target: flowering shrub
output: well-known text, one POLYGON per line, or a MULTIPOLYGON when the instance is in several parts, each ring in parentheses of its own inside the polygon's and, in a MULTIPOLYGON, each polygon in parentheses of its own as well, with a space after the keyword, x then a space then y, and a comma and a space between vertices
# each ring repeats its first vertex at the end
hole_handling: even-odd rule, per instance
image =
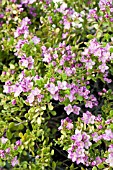
POLYGON ((113 36, 112 32, 113 28, 113 5, 112 0, 89 1, 73 0, 72 1, 64 0, 60 1, 56 0, 3 0, 0 2, 2 7, 0 13, 0 94, 0 107, 1 111, 0 116, 0 168, 11 169, 17 170, 18 169, 25 170, 29 169, 33 170, 58 169, 68 169, 72 170, 77 169, 91 169, 95 170, 100 169, 113 169, 113 89, 112 85, 113 71, 113 36))

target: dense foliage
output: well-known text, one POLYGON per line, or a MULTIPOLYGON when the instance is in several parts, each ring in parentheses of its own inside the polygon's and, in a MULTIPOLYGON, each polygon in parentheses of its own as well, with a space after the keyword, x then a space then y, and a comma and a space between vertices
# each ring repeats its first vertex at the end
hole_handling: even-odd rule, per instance
POLYGON ((112 81, 113 75, 113 0, 83 0, 10 0, 2 0, 0 10, 0 111, 0 167, 5 169, 14 170, 69 170, 80 169, 82 170, 113 169, 113 83, 112 81))

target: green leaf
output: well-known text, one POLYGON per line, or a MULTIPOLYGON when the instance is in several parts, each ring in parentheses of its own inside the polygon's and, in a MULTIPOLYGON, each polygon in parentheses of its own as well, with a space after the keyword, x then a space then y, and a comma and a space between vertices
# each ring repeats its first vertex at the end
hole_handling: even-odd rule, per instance
POLYGON ((51 114, 54 116, 56 116, 57 113, 55 111, 51 111, 51 114))
POLYGON ((102 35, 102 31, 98 31, 97 36, 97 38, 100 38, 102 35))
POLYGON ((43 79, 39 79, 41 80, 36 80, 36 84, 40 87, 42 87, 44 83, 43 84, 43 79))
POLYGON ((31 72, 32 76, 35 76, 35 70, 33 68, 31 72))
POLYGON ((87 76, 87 80, 91 80, 92 77, 91 76, 87 76))
POLYGON ((9 123, 9 129, 11 129, 15 126, 14 122, 10 122, 12 123, 9 123))
POLYGON ((54 155, 54 150, 52 148, 51 155, 54 155))
POLYGON ((56 168, 56 164, 53 160, 52 165, 52 170, 55 170, 56 168))
POLYGON ((51 48, 51 43, 47 42, 46 44, 45 42, 45 46, 49 48, 50 46, 51 48))
POLYGON ((110 115, 112 118, 113 114, 113 110, 110 111, 110 115))
POLYGON ((46 110, 46 106, 47 105, 41 107, 42 110, 46 110))
POLYGON ((8 0, 2 0, 2 5, 5 5, 7 1, 8 0))
POLYGON ((77 96, 77 100, 81 101, 79 102, 83 101, 83 97, 81 96, 77 96))
POLYGON ((70 170, 73 170, 74 169, 74 165, 73 163, 70 167, 70 170))
POLYGON ((13 135, 10 130, 7 130, 6 135, 8 139, 11 139, 13 135))
POLYGON ((88 39, 93 39, 94 35, 90 34, 88 35, 87 36, 88 39))
POLYGON ((99 164, 98 167, 99 169, 103 169, 104 167, 104 165, 103 164, 99 164))
POLYGON ((24 44, 22 48, 23 51, 25 51, 29 49, 29 45, 28 44, 24 44))
POLYGON ((113 52, 113 48, 111 46, 110 51, 112 54, 113 52))
POLYGON ((53 107, 51 103, 49 103, 48 106, 48 108, 50 111, 53 110, 54 107, 53 107))
POLYGON ((23 130, 24 129, 24 125, 22 124, 18 125, 16 128, 15 126, 15 130, 23 130))
POLYGON ((113 124, 110 124, 110 128, 113 132, 113 124))
POLYGON ((64 93, 69 95, 70 94, 70 90, 68 88, 67 91, 66 89, 64 93))
POLYGON ((14 39, 15 38, 11 37, 9 43, 9 45, 13 45, 14 41, 14 39))
POLYGON ((37 31, 36 34, 37 36, 41 36, 42 34, 42 32, 41 31, 37 31))
POLYGON ((15 118, 18 122, 22 122, 22 121, 19 117, 15 117, 15 118))
POLYGON ((24 163, 23 166, 24 169, 28 168, 27 167, 27 163, 24 163))
POLYGON ((93 170, 97 170, 96 166, 95 166, 91 169, 93 170))
POLYGON ((41 125, 41 117, 38 117, 37 120, 37 124, 40 125, 41 125))
POLYGON ((111 36, 107 33, 105 34, 104 35, 104 40, 105 40, 109 41, 110 37, 111 36))
POLYGON ((64 72, 62 75, 62 80, 67 80, 67 76, 64 72))

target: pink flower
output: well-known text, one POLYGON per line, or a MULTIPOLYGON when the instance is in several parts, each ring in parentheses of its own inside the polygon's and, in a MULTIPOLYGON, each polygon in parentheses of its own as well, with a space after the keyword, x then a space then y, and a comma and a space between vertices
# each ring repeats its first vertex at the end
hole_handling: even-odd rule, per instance
POLYGON ((2 87, 4 88, 3 92, 6 93, 11 93, 12 89, 11 91, 11 82, 10 81, 6 81, 4 86, 2 87))
POLYGON ((85 141, 84 148, 88 149, 92 144, 90 141, 85 141))
POLYGON ((72 120, 71 119, 67 117, 67 118, 61 120, 61 126, 57 129, 60 130, 61 130, 65 127, 70 130, 73 128, 72 120))
POLYGON ((27 102, 32 103, 33 103, 34 99, 34 95, 32 94, 30 94, 27 98, 27 102))
POLYGON ((84 151, 85 153, 85 149, 81 148, 78 148, 76 149, 77 157, 81 158, 79 157, 84 157, 85 156, 84 151))
POLYGON ((1 139, 2 144, 4 144, 9 140, 7 138, 3 137, 1 139))
POLYGON ((75 132, 75 135, 73 135, 72 134, 71 139, 75 141, 78 146, 78 144, 81 140, 82 142, 82 136, 81 132, 75 132))
POLYGON ((40 42, 40 38, 39 38, 36 36, 35 35, 32 39, 32 41, 33 41, 35 45, 39 43, 40 42))
POLYGON ((33 90, 31 90, 31 92, 29 96, 28 96, 26 101, 30 103, 31 105, 34 101, 38 102, 36 101, 41 102, 41 100, 43 97, 44 96, 40 94, 41 92, 37 87, 33 90))
POLYGON ((73 113, 77 115, 79 115, 79 113, 81 109, 81 108, 76 106, 75 104, 73 107, 73 113))
POLYGON ((38 96, 36 95, 40 94, 41 90, 40 90, 36 87, 35 89, 30 92, 35 96, 38 96))
POLYGON ((64 21, 64 29, 70 30, 68 29, 70 29, 70 25, 71 25, 69 21, 65 20, 64 21))
POLYGON ((102 159, 98 156, 99 157, 96 157, 95 161, 96 159, 96 165, 98 165, 102 163, 102 159))
POLYGON ((23 55, 19 61, 20 65, 21 65, 29 69, 33 69, 34 59, 33 60, 32 56, 26 57, 26 55, 23 55))
POLYGON ((29 0, 29 4, 32 4, 37 1, 35 0, 29 0))
POLYGON ((4 151, 8 154, 9 154, 11 149, 9 148, 8 148, 4 151))
POLYGON ((16 100, 14 98, 12 101, 12 105, 15 105, 16 104, 16 100))
POLYGON ((94 64, 95 66, 95 62, 90 59, 91 60, 87 60, 86 63, 86 65, 85 66, 87 70, 94 68, 93 67, 94 64))
POLYGON ((66 110, 67 115, 69 115, 72 111, 73 113, 73 109, 71 104, 67 105, 69 106, 64 107, 65 112, 66 110))
POLYGON ((52 59, 52 58, 51 54, 46 52, 46 53, 43 54, 44 58, 43 59, 44 62, 50 63, 52 59))
POLYGON ((69 159, 69 157, 73 160, 71 161, 74 162, 77 160, 77 154, 78 153, 74 152, 69 155, 71 156, 68 156, 69 159))
POLYGON ((111 166, 109 167, 113 167, 113 153, 110 153, 108 156, 107 160, 106 158, 106 163, 107 163, 111 166))
POLYGON ((84 157, 78 157, 76 161, 77 164, 81 164, 79 163, 85 164, 84 157))
POLYGON ((47 90, 53 95, 58 91, 58 87, 56 86, 52 83, 51 83, 47 85, 47 90))
POLYGON ((52 98, 55 100, 59 100, 60 101, 59 93, 57 92, 54 93, 56 94, 51 94, 52 98))
POLYGON ((14 94, 14 97, 18 97, 22 91, 22 88, 20 84, 16 84, 12 86, 14 94))
POLYGON ((5 158, 5 152, 4 154, 5 151, 4 150, 0 150, 0 156, 1 158, 5 158))
POLYGON ((98 11, 95 9, 90 9, 89 11, 88 18, 93 18, 98 19, 98 17, 96 13, 98 11))
POLYGON ((111 129, 106 129, 105 132, 106 133, 102 135, 103 139, 109 141, 113 139, 113 133, 111 129))
POLYGON ((85 106, 86 108, 90 107, 88 108, 93 108, 93 104, 92 101, 88 101, 87 99, 85 106))
POLYGON ((4 14, 2 12, 0 15, 0 18, 3 18, 4 16, 4 14))
POLYGON ((104 63, 101 63, 103 64, 99 66, 100 71, 103 73, 110 68, 104 63))
POLYGON ((113 144, 109 145, 109 147, 108 152, 112 152, 113 154, 113 144))
POLYGON ((66 128, 69 130, 73 129, 74 126, 73 125, 71 122, 68 122, 66 128))
POLYGON ((67 76, 71 76, 72 74, 73 73, 71 68, 67 67, 64 68, 64 69, 67 76))
POLYGON ((73 95, 75 94, 70 93, 68 96, 66 93, 65 97, 67 97, 70 101, 71 102, 75 100, 77 98, 73 95))
POLYGON ((34 158, 37 159, 41 156, 38 155, 34 158))
POLYGON ((95 116, 91 114, 92 113, 88 111, 85 113, 83 113, 83 117, 81 119, 85 122, 83 123, 90 124, 94 124, 95 118, 95 116))
POLYGON ((99 3, 100 10, 105 11, 106 7, 111 7, 112 5, 112 1, 110 0, 100 0, 99 3))
POLYGON ((93 141, 97 142, 98 141, 101 139, 97 132, 94 132, 92 135, 93 141))
POLYGON ((19 146, 22 144, 21 140, 17 140, 19 141, 16 141, 16 145, 19 146))
POLYGON ((62 34, 62 39, 64 39, 68 36, 68 32, 62 34))
POLYGON ((57 81, 58 87, 58 89, 66 90, 67 88, 67 83, 68 82, 64 81, 63 82, 57 81))
POLYGON ((19 164, 19 160, 18 162, 17 157, 16 155, 12 160, 11 163, 13 167, 19 164))

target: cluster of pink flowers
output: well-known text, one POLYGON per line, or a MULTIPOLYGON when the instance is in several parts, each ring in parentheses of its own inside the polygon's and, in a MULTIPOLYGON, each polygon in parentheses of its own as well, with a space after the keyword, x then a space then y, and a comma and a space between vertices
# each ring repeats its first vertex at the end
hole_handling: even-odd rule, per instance
POLYGON ((31 82, 31 78, 29 77, 23 77, 25 78, 21 79, 21 81, 16 83, 15 85, 11 85, 11 82, 9 81, 6 82, 4 86, 4 91, 2 92, 9 93, 14 93, 14 97, 16 97, 20 95, 20 93, 24 92, 28 92, 32 89, 33 85, 33 82, 31 82))
POLYGON ((28 34, 29 36, 29 32, 28 28, 29 28, 28 24, 31 24, 31 22, 29 18, 28 17, 24 17, 26 18, 23 18, 20 24, 20 27, 17 27, 17 29, 14 33, 14 37, 16 38, 23 34, 24 34, 24 38, 27 38, 28 34))
MULTIPOLYGON (((84 14, 86 9, 78 13, 75 11, 74 7, 69 7, 70 5, 64 2, 59 2, 59 4, 54 4, 52 0, 41 0, 38 2, 35 0, 20 0, 20 4, 18 4, 17 0, 10 0, 9 7, 6 7, 5 12, 9 15, 9 19, 6 22, 7 26, 11 20, 13 26, 16 20, 18 25, 16 29, 12 29, 11 35, 14 35, 14 42, 13 47, 9 51, 9 55, 11 51, 13 51, 18 60, 19 69, 14 67, 17 67, 17 62, 12 70, 10 66, 9 73, 13 75, 12 79, 8 76, 6 70, 2 72, 2 77, 7 78, 2 81, 6 83, 3 87, 3 93, 10 94, 12 106, 18 105, 17 101, 22 97, 27 99, 21 101, 25 104, 30 106, 35 110, 37 106, 44 109, 49 102, 56 101, 64 106, 64 110, 69 117, 61 119, 61 124, 58 129, 62 135, 66 134, 61 138, 62 143, 69 142, 66 147, 68 154, 68 158, 77 164, 83 164, 87 166, 97 166, 102 163, 107 163, 108 166, 113 167, 113 144, 109 145, 110 142, 113 141, 113 132, 111 126, 113 120, 105 115, 105 121, 103 116, 96 112, 96 107, 105 104, 103 103, 99 104, 101 96, 103 98, 107 96, 107 90, 106 86, 113 81, 109 77, 109 73, 113 71, 111 68, 113 61, 113 56, 111 43, 101 42, 105 37, 100 36, 98 32, 102 24, 101 22, 108 21, 113 22, 112 12, 113 14, 113 5, 111 0, 100 0, 99 4, 100 12, 95 8, 89 10, 88 14, 84 14), (85 25, 85 16, 88 20, 87 23, 94 22, 94 27, 89 24, 88 29, 95 30, 94 38, 83 44, 84 38, 87 34, 87 30, 83 36, 78 37, 80 27, 84 33, 85 25), (98 83, 98 79, 103 81, 104 88, 98 92, 94 94, 92 88, 91 80, 98 83), (93 145, 97 144, 97 148, 99 142, 105 142, 107 150, 106 152, 102 147, 102 154, 95 152, 93 156, 93 145), (24 18, 20 20, 18 17, 22 11, 24 18), (34 8, 38 3, 40 9, 34 8), (108 158, 103 154, 108 152, 108 158), (75 127, 76 129, 74 135, 72 135, 75 127), (35 26, 30 23, 36 22, 35 26), (65 137, 70 139, 65 141, 65 137), (40 14, 36 13, 39 9, 40 14), (77 34, 78 39, 74 38, 77 34), (10 5, 11 3, 15 3, 15 5, 10 5), (38 24, 37 23, 36 19, 39 19, 38 24), (16 13, 13 8, 17 9, 16 13), (40 18, 41 11, 43 14, 40 18), (30 15, 29 19, 26 15, 30 15), (84 48, 84 44, 88 46, 84 48), (27 7, 27 12, 24 11, 27 7), (98 36, 102 37, 99 40, 98 36), (45 30, 44 26, 46 26, 46 30, 45 30), (44 35, 46 37, 40 37, 44 35), (51 5, 53 9, 51 10, 51 5), (53 36, 58 36, 58 38, 53 36)), ((21 144, 20 140, 13 145, 13 149, 9 147, 0 150, 0 155, 1 159, 5 159, 12 151, 16 151, 21 144)), ((19 164, 19 160, 14 152, 13 159, 11 157, 11 163, 13 167, 19 164)), ((5 51, 5 40, 8 44, 9 48, 11 38, 7 38, 7 36, 2 38, 3 43, 2 46, 2 50, 5 51)), ((4 14, 0 13, 0 25, 1 27, 4 20, 4 14)), ((2 137, 1 142, 4 146, 9 139, 2 137)), ((42 113, 41 118, 46 121, 50 120, 45 118, 45 113, 41 109, 42 113)), ((42 131, 44 130, 41 123, 40 127, 42 131)), ((50 108, 48 112, 52 113, 50 108)), ((32 143, 35 145, 36 140, 32 143)), ((102 111, 105 107, 101 107, 102 111)), ((39 158, 39 154, 35 158, 39 158)), ((37 123, 34 119, 34 124, 37 123)), ((111 106, 109 106, 108 111, 111 106)))
MULTIPOLYGON (((15 146, 14 144, 13 148, 9 147, 4 150, 0 150, 0 158, 5 158, 9 153, 10 155, 10 151, 11 152, 18 149, 18 147, 22 144, 21 140, 17 140, 19 141, 16 141, 15 146)), ((19 162, 16 155, 11 161, 12 166, 14 167, 14 166, 19 164, 19 162)), ((7 143, 8 139, 4 137, 1 138, 1 143, 4 145, 7 143)))
POLYGON ((19 54, 20 49, 25 45, 23 44, 28 44, 28 40, 26 39, 23 40, 19 39, 15 47, 17 52, 15 54, 17 57, 19 54))
MULTIPOLYGON (((46 84, 45 87, 50 93, 54 100, 59 100, 61 102, 66 100, 67 97, 70 101, 71 102, 75 100, 76 100, 78 95, 83 97, 85 100, 85 104, 86 102, 85 107, 88 108, 93 108, 93 107, 98 105, 98 102, 95 96, 93 95, 89 95, 90 91, 89 90, 88 91, 86 87, 82 87, 78 88, 79 87, 73 84, 75 83, 69 84, 65 81, 62 82, 58 81, 57 82, 58 86, 54 86, 56 85, 53 83, 46 84), (65 89, 69 89, 70 93, 71 94, 66 94, 63 98, 63 94, 61 97, 60 95, 60 91, 63 90, 67 90, 65 89)), ((74 104, 73 109, 70 103, 69 105, 64 108, 64 111, 65 109, 68 115, 72 112, 75 114, 79 115, 80 108, 75 105, 74 104)))
POLYGON ((108 150, 109 154, 107 160, 106 158, 106 163, 107 163, 111 166, 109 167, 113 167, 113 144, 111 144, 110 146, 109 144, 109 149, 108 150))
POLYGON ((87 19, 93 18, 98 19, 97 10, 98 9, 91 9, 90 8, 89 13, 87 17, 87 19))
MULTIPOLYGON (((34 101, 36 102, 34 103, 41 102, 41 99, 45 96, 41 94, 41 90, 39 90, 36 86, 36 88, 32 90, 33 86, 33 80, 35 81, 41 78, 39 76, 31 77, 25 77, 25 75, 23 71, 20 75, 19 83, 18 81, 16 84, 12 85, 12 82, 9 81, 5 82, 4 89, 4 91, 2 92, 7 93, 14 93, 14 97, 18 97, 22 92, 24 93, 28 92, 31 94, 27 95, 27 99, 26 102, 28 102, 31 106, 34 101)), ((12 104, 16 104, 15 99, 12 102, 12 104)))
POLYGON ((92 167, 93 166, 97 166, 102 163, 105 162, 106 159, 105 158, 101 158, 98 156, 97 156, 94 161, 91 162, 92 167))
POLYGON ((108 81, 106 82, 111 83, 111 79, 107 79, 108 73, 109 66, 108 68, 107 63, 113 59, 113 52, 111 55, 110 52, 110 45, 108 44, 107 43, 106 47, 102 47, 102 46, 99 42, 98 43, 96 39, 94 39, 90 41, 90 43, 89 47, 84 50, 84 52, 82 52, 82 56, 81 61, 83 63, 85 63, 85 67, 87 70, 88 71, 92 69, 95 70, 95 73, 102 73, 103 75, 104 81, 108 81), (95 66, 95 61, 96 63, 98 62, 99 64, 97 68, 95 66))
POLYGON ((34 4, 32 3, 36 2, 36 0, 21 0, 21 4, 26 4, 24 5, 29 4, 34 4))
POLYGON ((79 131, 81 130, 76 129, 75 133, 76 134, 71 137, 71 138, 74 142, 71 147, 71 148, 68 149, 68 158, 69 158, 73 161, 71 162, 76 162, 78 164, 82 163, 86 165, 87 166, 89 165, 87 151, 92 144, 90 141, 90 137, 91 136, 87 135, 87 133, 79 131))
POLYGON ((92 112, 86 111, 86 113, 83 113, 83 117, 81 118, 84 123, 87 124, 94 124, 95 118, 95 116, 90 113, 92 112))
MULTIPOLYGON (((56 8, 54 11, 55 13, 59 13, 63 15, 62 16, 59 22, 60 25, 61 23, 61 27, 62 25, 64 29, 64 33, 62 34, 64 39, 65 39, 67 35, 66 35, 71 28, 74 27, 78 28, 81 27, 83 20, 82 18, 84 15, 81 11, 81 13, 76 12, 73 8, 69 8, 65 2, 62 2, 59 8, 56 8), (67 32, 67 33, 65 32, 66 30, 67 32)), ((49 19, 50 21, 50 18, 49 19)))
POLYGON ((41 94, 41 89, 40 91, 37 87, 33 90, 31 90, 31 92, 29 96, 27 98, 26 102, 30 103, 30 105, 34 104, 32 103, 35 102, 34 105, 38 103, 38 102, 42 102, 41 101, 44 96, 44 95, 41 94))
POLYGON ((112 0, 100 0, 99 3, 99 7, 101 11, 103 11, 105 19, 106 18, 107 18, 112 22, 113 22, 113 18, 112 14, 113 10, 113 4, 112 0), (109 10, 108 9, 110 9, 110 13, 109 10))
POLYGON ((87 17, 89 20, 89 18, 93 18, 97 20, 99 19, 101 22, 102 18, 106 18, 107 19, 111 22, 113 22, 113 15, 112 17, 113 9, 113 5, 112 0, 100 0, 99 3, 99 7, 101 12, 103 12, 103 17, 102 17, 98 15, 97 14, 97 9, 96 8, 92 9, 89 10, 89 13, 87 17))
POLYGON ((67 128, 69 130, 73 129, 74 126, 73 125, 72 121, 69 117, 65 117, 67 118, 61 120, 61 126, 57 129, 59 130, 63 130, 61 129, 67 128))
POLYGON ((25 53, 22 57, 21 55, 21 59, 19 61, 20 65, 26 67, 24 68, 33 69, 34 59, 33 60, 32 56, 26 57, 25 53))
POLYGON ((66 112, 68 116, 70 113, 75 113, 73 114, 79 115, 80 109, 81 108, 75 105, 72 107, 72 105, 70 103, 69 105, 64 107, 64 109, 66 112))
MULTIPOLYGON (((106 128, 105 133, 98 135, 98 132, 94 132, 92 135, 93 141, 98 142, 100 140, 105 139, 103 140, 108 141, 113 140, 113 133, 111 129, 107 129, 106 128)), ((103 127, 99 128, 102 129, 102 128, 103 127)), ((99 130, 99 132, 100 132, 100 131, 99 130)))

